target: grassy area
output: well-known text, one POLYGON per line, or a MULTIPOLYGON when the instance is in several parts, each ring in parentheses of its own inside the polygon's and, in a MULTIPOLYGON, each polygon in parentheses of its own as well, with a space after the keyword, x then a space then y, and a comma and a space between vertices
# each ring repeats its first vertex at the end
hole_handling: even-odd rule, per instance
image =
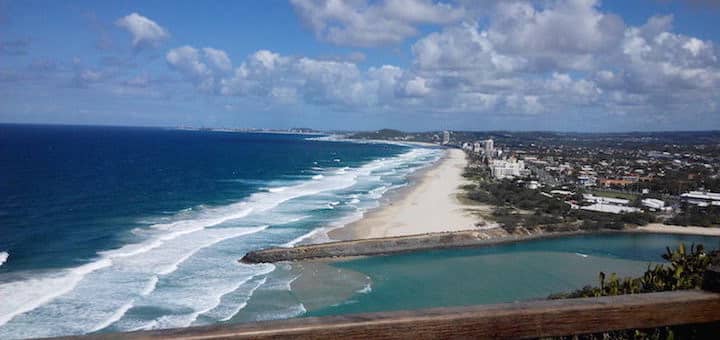
POLYGON ((635 200, 637 197, 637 195, 629 193, 613 192, 605 191, 593 190, 589 192, 597 196, 611 198, 627 199, 631 201, 635 200))

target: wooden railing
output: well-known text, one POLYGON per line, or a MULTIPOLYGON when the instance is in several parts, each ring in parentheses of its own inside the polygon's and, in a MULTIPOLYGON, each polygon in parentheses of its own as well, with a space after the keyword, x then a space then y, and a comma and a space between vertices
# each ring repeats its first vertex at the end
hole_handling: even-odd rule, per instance
POLYGON ((720 263, 715 262, 705 274, 703 290, 693 290, 588 298, 537 301, 474 306, 374 313, 324 317, 313 317, 251 323, 227 324, 164 330, 89 335, 81 338, 100 339, 192 339, 281 338, 324 339, 353 338, 357 339, 380 338, 396 339, 419 338, 532 338, 592 333, 628 329, 720 322, 720 263))

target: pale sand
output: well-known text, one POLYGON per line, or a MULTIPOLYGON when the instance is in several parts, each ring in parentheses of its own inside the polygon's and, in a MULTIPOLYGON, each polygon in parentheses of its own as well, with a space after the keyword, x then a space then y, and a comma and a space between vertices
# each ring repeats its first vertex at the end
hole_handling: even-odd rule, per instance
POLYGON ((680 234, 702 235, 707 236, 720 236, 720 228, 712 228, 689 226, 682 226, 668 225, 657 223, 653 223, 645 226, 639 227, 636 229, 644 231, 661 233, 680 234))
POLYGON ((479 207, 461 203, 457 196, 461 191, 460 187, 468 182, 461 176, 467 163, 464 151, 456 149, 448 149, 445 157, 435 166, 419 176, 416 184, 412 186, 402 195, 385 206, 371 212, 363 219, 342 228, 331 231, 329 235, 332 239, 343 240, 421 234, 425 233, 477 229, 476 224, 484 224, 483 219, 471 212, 479 207))

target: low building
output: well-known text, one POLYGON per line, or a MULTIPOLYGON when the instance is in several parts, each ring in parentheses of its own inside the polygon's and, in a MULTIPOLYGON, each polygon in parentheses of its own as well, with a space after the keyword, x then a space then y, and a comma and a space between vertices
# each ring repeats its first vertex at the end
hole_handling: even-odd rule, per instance
POLYGON ((588 202, 600 204, 624 205, 626 205, 630 203, 630 201, 626 199, 612 198, 607 197, 595 196, 591 194, 583 194, 583 199, 588 202))
POLYGON ((537 181, 536 181, 532 180, 534 181, 529 181, 526 185, 527 188, 533 190, 538 189, 540 187, 540 183, 537 181))
POLYGON ((657 199, 650 198, 646 198, 641 201, 642 205, 649 208, 659 210, 663 209, 665 206, 665 202, 661 200, 657 199))
POLYGON ((622 187, 633 184, 635 182, 625 179, 620 179, 604 178, 599 180, 599 184, 602 186, 607 187, 621 186, 622 187))
POLYGON ((597 203, 587 206, 583 206, 579 209, 584 210, 598 212, 617 214, 626 213, 641 212, 641 209, 633 207, 624 206, 612 204, 597 203))
POLYGON ((706 207, 711 205, 716 206, 720 206, 720 193, 707 192, 703 191, 691 191, 687 193, 681 194, 681 197, 684 202, 702 207, 706 207))
POLYGON ((560 196, 569 196, 574 195, 574 192, 565 190, 554 190, 550 191, 550 194, 560 196))
POLYGON ((578 184, 582 186, 587 187, 595 186, 596 184, 596 179, 594 176, 582 175, 578 177, 578 184))

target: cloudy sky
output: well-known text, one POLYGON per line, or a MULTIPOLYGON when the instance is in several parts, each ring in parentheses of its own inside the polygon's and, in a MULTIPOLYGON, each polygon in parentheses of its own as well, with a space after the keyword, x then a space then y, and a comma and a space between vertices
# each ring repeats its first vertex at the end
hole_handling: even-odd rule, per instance
POLYGON ((411 130, 433 129, 603 131, 720 129, 720 7, 715 0, 635 0, 631 1, 567 0, 520 1, 468 0, 394 0, 186 1, 25 1, 0 1, 0 122, 165 126, 192 126, 268 128, 373 129, 389 127, 411 130))

